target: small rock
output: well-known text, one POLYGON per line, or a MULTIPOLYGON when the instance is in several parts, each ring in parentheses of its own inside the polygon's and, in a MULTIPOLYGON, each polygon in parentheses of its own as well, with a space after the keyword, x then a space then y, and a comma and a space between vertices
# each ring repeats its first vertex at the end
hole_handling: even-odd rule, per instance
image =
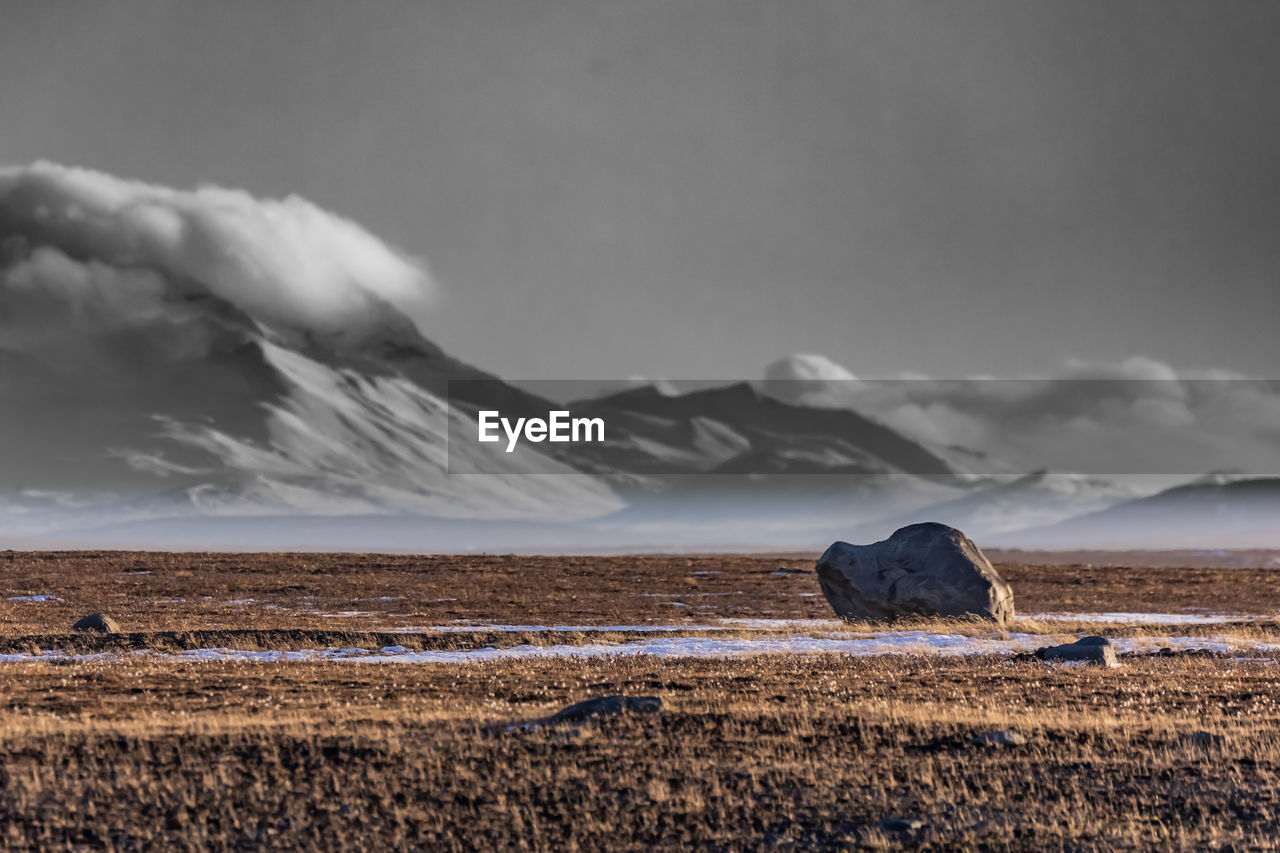
POLYGON ((971 739, 969 743, 974 746, 990 748, 1023 745, 1027 743, 1027 738, 1015 732, 1006 730, 992 730, 983 733, 971 739))
POLYGON ((1183 736, 1184 740, 1194 745, 1204 747, 1209 747, 1222 746, 1225 742, 1225 738, 1223 735, 1200 730, 1183 736))
POLYGON ((617 715, 625 713, 654 713, 662 710, 663 704, 660 698, 648 696, 634 697, 619 695, 613 695, 586 700, 571 705, 548 718, 547 722, 551 724, 581 722, 594 718, 617 715))
POLYGON ((879 827, 883 830, 889 832, 905 832, 917 830, 923 828, 925 825, 924 821, 914 818, 891 816, 882 819, 879 823, 879 827))
POLYGON ((114 619, 101 613, 93 613, 79 620, 72 626, 72 630, 80 632, 113 633, 120 633, 120 626, 114 619))
POLYGON ((1074 643, 1036 649, 1035 656, 1044 661, 1075 661, 1097 663, 1107 666, 1113 667, 1118 665, 1114 647, 1106 638, 1098 636, 1088 636, 1074 643))

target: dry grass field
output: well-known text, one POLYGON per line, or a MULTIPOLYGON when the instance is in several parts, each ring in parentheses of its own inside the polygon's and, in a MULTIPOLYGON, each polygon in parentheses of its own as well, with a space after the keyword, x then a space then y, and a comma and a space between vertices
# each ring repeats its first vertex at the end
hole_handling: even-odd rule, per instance
MULTIPOLYGON (((815 619, 832 618, 812 568, 816 554, 765 556, 448 556, 0 551, 0 634, 57 633, 88 612, 105 611, 120 621, 124 630, 323 629, 391 630, 464 621, 475 624, 626 625, 732 618, 815 619), (37 596, 54 596, 48 601, 24 600, 37 596)), ((1177 612, 1190 607, 1219 613, 1280 614, 1280 590, 1273 552, 1256 552, 1256 565, 1235 567, 1229 554, 1205 566, 1205 556, 1172 551, 1167 567, 1129 566, 1122 554, 1087 554, 1094 562, 1055 563, 1053 554, 1021 553, 1014 562, 990 553, 1002 576, 1013 586, 1019 613, 1123 611, 1177 612)))
MULTIPOLYGON (((719 622, 726 619, 829 620, 810 557, 430 557, 0 552, 0 774, 0 845, 8 849, 173 850, 226 849, 624 850, 629 849, 1236 850, 1276 848, 1280 818, 1280 652, 1264 647, 1239 653, 1127 656, 1118 668, 1048 665, 1001 654, 741 654, 730 657, 495 657, 466 662, 400 662, 365 659, 219 660, 181 654, 204 649, 472 649, 633 643, 658 625, 681 637, 825 635, 831 626, 719 622), (578 724, 524 726, 578 700, 610 694, 660 697, 664 709, 578 724), (70 622, 98 609, 121 621, 123 636, 68 635, 70 622), (1017 732, 1026 744, 980 748, 969 739, 993 728, 1017 732), (609 627, 609 631, 549 631, 539 626, 609 627)), ((1238 637, 1280 645, 1280 588, 1266 562, 1224 569, 1169 557, 1167 566, 1125 567, 1123 554, 1059 565, 1038 555, 995 555, 1023 613, 1208 612, 1267 618, 1218 624, 1023 622, 1012 630, 1032 634, 1097 630, 1116 636, 1238 637)), ((920 622, 893 629, 977 635, 981 625, 920 622)), ((840 631, 881 631, 885 626, 844 626, 840 631)))

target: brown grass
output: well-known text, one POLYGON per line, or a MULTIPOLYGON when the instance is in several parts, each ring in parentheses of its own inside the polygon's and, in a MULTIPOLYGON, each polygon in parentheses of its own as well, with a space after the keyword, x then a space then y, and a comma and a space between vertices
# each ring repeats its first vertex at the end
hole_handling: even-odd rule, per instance
POLYGON ((253 849, 261 846, 336 849, 790 849, 919 846, 925 849, 1201 849, 1229 844, 1265 847, 1279 812, 1280 742, 1276 667, 1202 660, 1142 661, 1118 670, 1011 664, 999 660, 859 659, 812 655, 711 661, 538 661, 470 666, 234 665, 26 665, 7 670, 6 699, 0 711, 0 748, 5 749, 0 834, 10 848, 253 849), (602 721, 575 732, 553 729, 505 731, 504 724, 542 716, 579 698, 615 692, 661 696, 668 707, 659 715, 602 721), (994 727, 1015 729, 1031 740, 1025 747, 985 750, 967 746, 969 737, 994 727), (886 815, 920 818, 927 826, 904 835, 877 827, 886 815), (1222 744, 1199 745, 1186 737, 1199 729, 1223 736, 1222 744))
MULTIPOLYGON (((952 850, 1270 849, 1280 816, 1280 669, 1277 662, 1185 657, 1127 659, 1119 669, 1050 666, 1001 658, 769 656, 715 660, 637 658, 498 661, 466 665, 181 662, 127 654, 131 648, 405 646, 463 648, 493 643, 596 642, 599 635, 466 633, 440 636, 379 631, 389 624, 440 624, 456 618, 519 624, 628 624, 679 621, 654 592, 713 602, 691 622, 727 617, 829 618, 812 574, 775 575, 773 558, 438 558, 290 555, 0 554, 0 582, 7 596, 51 592, 63 602, 3 602, 3 649, 36 646, 125 651, 100 661, 0 663, 0 846, 7 849, 224 850, 284 849, 583 850, 911 849, 952 850), (612 693, 660 696, 665 711, 569 728, 507 729, 585 698, 612 693), (75 617, 101 608, 138 636, 68 639, 64 630, 75 617), (966 742, 991 727, 1013 729, 1030 739, 1026 746, 985 750, 966 742), (923 828, 898 832, 879 827, 885 816, 919 819, 923 828), (371 610, 370 617, 325 618, 312 611, 371 610), (227 603, 249 597, 278 609, 227 603)), ((1244 613, 1276 613, 1272 576, 1260 570, 1115 569, 1002 565, 1023 610, 1177 610, 1184 605, 1244 613), (1204 577, 1188 588, 1173 577, 1204 577)), ((1178 632, 1270 637, 1280 631, 1273 621, 1229 626, 1182 626, 1178 632)), ((961 632, 990 630, 970 623, 927 621, 897 626, 961 632)), ((1111 633, 1142 634, 1140 626, 1093 626, 1111 633)), ((619 631, 603 639, 624 643, 640 635, 619 631)), ((1049 633, 1092 627, 1044 623, 1049 633)))
MULTIPOLYGON (((0 635, 59 633, 87 612, 108 611, 126 630, 171 631, 230 629, 313 630, 393 630, 465 620, 473 623, 597 625, 696 622, 724 618, 832 618, 813 571, 812 559, 722 555, 591 557, 322 555, 300 554, 187 554, 131 552, 0 552, 0 635), (10 596, 56 594, 58 602, 9 601, 10 596), (779 575, 780 565, 800 570, 779 575)), ((1141 610, 1175 612, 1190 606, 1232 614, 1280 614, 1280 589, 1274 568, 1148 568, 1093 564, 1057 565, 998 561, 999 571, 1012 584, 1019 612, 1141 610)))

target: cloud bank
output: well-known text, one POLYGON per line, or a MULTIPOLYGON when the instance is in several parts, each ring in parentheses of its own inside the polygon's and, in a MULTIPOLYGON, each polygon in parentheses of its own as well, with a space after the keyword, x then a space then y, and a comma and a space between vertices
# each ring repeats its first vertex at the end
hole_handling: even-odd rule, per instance
POLYGON ((8 275, 10 287, 26 285, 67 291, 103 289, 110 298, 118 291, 143 287, 132 274, 123 282, 121 273, 152 275, 151 297, 162 279, 168 298, 216 297, 265 327, 351 341, 384 330, 392 311, 423 331, 434 286, 422 265, 391 248, 356 224, 294 195, 281 200, 255 198, 244 192, 205 185, 189 192, 120 178, 100 172, 40 162, 27 166, 0 169, 0 231, 5 259, 19 263, 8 275))

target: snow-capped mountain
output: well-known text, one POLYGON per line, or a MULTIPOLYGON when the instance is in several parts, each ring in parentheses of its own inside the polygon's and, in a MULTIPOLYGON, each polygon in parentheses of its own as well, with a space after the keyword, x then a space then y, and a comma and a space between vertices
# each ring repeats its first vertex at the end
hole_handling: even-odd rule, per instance
POLYGON ((948 460, 901 434, 850 409, 820 408, 786 403, 760 392, 750 383, 743 382, 673 395, 649 386, 572 404, 575 414, 603 417, 623 438, 604 447, 597 460, 602 467, 656 474, 833 474, 866 475, 906 474, 951 478, 959 473, 948 460))
MULTIPOLYGON (((466 469, 466 447, 449 452, 449 424, 471 418, 465 406, 448 406, 444 390, 448 380, 493 378, 444 354, 423 336, 418 293, 430 286, 419 268, 353 224, 295 198, 276 203, 210 187, 187 193, 46 164, 0 171, 0 387, 5 415, 0 421, 0 459, 4 472, 4 524, 10 532, 53 526, 103 524, 168 516, 358 516, 402 514, 448 518, 576 518, 613 512, 623 505, 607 484, 540 453, 522 454, 502 476, 454 476, 450 467, 466 469)), ((483 385, 516 405, 534 405, 527 394, 495 380, 483 385)))
POLYGON ((44 163, 0 172, 0 534, 7 541, 200 545, 262 544, 364 548, 516 547, 522 542, 744 547, 818 547, 832 537, 881 539, 893 526, 923 519, 957 524, 976 537, 1009 537, 1028 527, 1069 537, 1120 533, 1150 506, 1185 509, 1244 532, 1264 528, 1272 492, 1246 482, 1198 483, 1202 500, 1181 492, 1107 508, 1136 494, 1104 478, 1039 472, 1011 481, 1009 464, 946 434, 955 412, 938 419, 925 401, 896 395, 890 418, 857 402, 877 395, 807 394, 799 381, 842 393, 861 380, 819 355, 797 357, 771 368, 764 384, 740 382, 680 393, 670 386, 644 385, 568 404, 575 416, 602 418, 609 425, 600 444, 541 444, 505 458, 497 472, 473 443, 451 441, 451 435, 475 434, 478 409, 536 417, 562 405, 502 381, 443 352, 429 340, 431 283, 423 267, 350 222, 296 198, 274 201, 211 187, 185 192, 44 163), (1253 515, 1235 514, 1244 497, 1253 515))

